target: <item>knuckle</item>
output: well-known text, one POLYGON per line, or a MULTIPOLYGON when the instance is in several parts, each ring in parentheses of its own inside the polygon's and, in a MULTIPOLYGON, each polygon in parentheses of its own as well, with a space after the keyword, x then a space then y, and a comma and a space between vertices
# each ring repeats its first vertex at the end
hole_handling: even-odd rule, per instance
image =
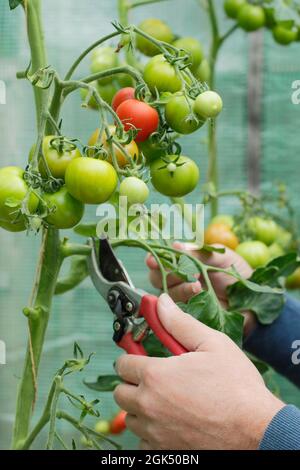
POLYGON ((143 374, 143 381, 146 386, 152 385, 157 382, 158 377, 157 368, 152 365, 152 364, 145 367, 143 374))

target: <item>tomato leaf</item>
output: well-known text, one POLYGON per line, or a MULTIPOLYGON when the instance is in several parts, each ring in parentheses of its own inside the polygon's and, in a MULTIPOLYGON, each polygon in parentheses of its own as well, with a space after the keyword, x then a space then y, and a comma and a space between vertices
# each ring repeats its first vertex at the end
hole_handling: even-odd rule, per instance
POLYGON ((96 382, 88 382, 84 381, 84 383, 88 388, 101 392, 109 392, 114 391, 117 386, 122 383, 123 383, 122 379, 119 376, 115 375, 103 375, 98 377, 96 382))
POLYGON ((197 267, 190 258, 183 254, 184 255, 181 255, 178 261, 177 268, 177 274, 188 282, 195 282, 197 278, 198 276, 199 278, 199 271, 197 267))
POLYGON ((249 280, 241 280, 229 287, 227 291, 230 309, 241 311, 250 310, 255 313, 260 323, 266 325, 273 323, 280 314, 283 308, 285 301, 284 292, 282 289, 282 279, 292 273, 300 264, 296 253, 291 253, 274 260, 269 263, 266 267, 257 269, 253 274, 249 280))
POLYGON ((239 312, 231 311, 227 311, 221 307, 214 297, 213 294, 207 291, 202 291, 202 292, 191 298, 187 304, 181 303, 178 304, 181 309, 206 325, 214 329, 222 332, 226 334, 236 343, 240 346, 242 345, 243 328, 244 318, 239 312))
POLYGON ((23 0, 9 0, 9 6, 11 10, 12 10, 18 7, 18 6, 23 4, 23 0))
POLYGON ((153 333, 150 333, 145 339, 143 342, 143 345, 147 352, 150 357, 167 357, 171 356, 171 353, 167 350, 153 333))

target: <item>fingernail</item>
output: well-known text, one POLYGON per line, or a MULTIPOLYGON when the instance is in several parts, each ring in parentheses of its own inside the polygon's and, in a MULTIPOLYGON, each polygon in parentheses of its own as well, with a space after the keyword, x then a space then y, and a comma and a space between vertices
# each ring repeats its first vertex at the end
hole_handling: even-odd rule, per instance
POLYGON ((174 303, 169 295, 165 293, 164 293, 160 295, 159 300, 160 306, 163 306, 165 308, 169 308, 173 306, 174 304, 174 303))
POLYGON ((194 283, 191 286, 191 287, 193 294, 197 294, 201 292, 201 284, 198 282, 194 283))

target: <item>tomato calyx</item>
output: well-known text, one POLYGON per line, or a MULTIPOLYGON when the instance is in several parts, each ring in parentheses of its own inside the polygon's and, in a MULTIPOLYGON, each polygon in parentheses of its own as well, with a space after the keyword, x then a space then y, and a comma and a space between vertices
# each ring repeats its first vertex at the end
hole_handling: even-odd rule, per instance
POLYGON ((173 176, 177 168, 182 166, 185 165, 186 162, 179 163, 179 161, 181 157, 180 153, 175 159, 171 160, 169 158, 162 156, 161 159, 166 164, 159 167, 158 170, 162 170, 167 169, 171 176, 173 176))
POLYGON ((64 136, 56 136, 51 139, 48 146, 56 150, 59 155, 63 155, 66 152, 70 152, 74 151, 77 147, 78 146, 74 143, 77 142, 77 139, 69 139, 64 136))

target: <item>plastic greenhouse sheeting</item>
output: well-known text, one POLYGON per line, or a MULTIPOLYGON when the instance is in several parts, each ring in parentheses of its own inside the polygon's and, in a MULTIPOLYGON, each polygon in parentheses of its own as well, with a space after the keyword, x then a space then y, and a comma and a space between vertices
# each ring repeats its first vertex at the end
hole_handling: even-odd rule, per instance
MULTIPOLYGON (((70 378, 69 388, 81 385, 82 391, 89 399, 96 396, 82 385, 82 378, 93 379, 99 374, 111 372, 113 360, 120 354, 112 341, 111 315, 88 279, 76 290, 61 297, 56 297, 45 345, 45 352, 40 370, 37 409, 38 416, 53 374, 72 353, 73 344, 76 340, 86 353, 94 351, 95 356, 86 372, 70 378)), ((300 43, 287 48, 275 46, 267 36, 264 45, 263 94, 261 107, 263 156, 261 164, 262 182, 286 180, 300 217, 299 180, 299 127, 300 107, 291 104, 291 83, 300 77, 300 62, 294 62, 299 55, 300 43)), ((7 344, 7 364, 0 366, 0 448, 7 448, 14 415, 15 395, 22 368, 27 333, 26 320, 21 312, 28 298, 34 273, 40 237, 8 233, 0 231, 0 338, 7 344)), ((35 138, 35 122, 32 93, 28 82, 15 80, 16 71, 26 69, 29 59, 23 13, 20 7, 10 13, 7 0, 0 3, 0 78, 6 85, 6 105, 0 104, 1 167, 13 164, 25 166, 28 152, 35 138)), ((247 123, 248 45, 246 35, 239 30, 225 45, 218 64, 217 88, 224 98, 224 111, 218 122, 221 185, 223 189, 247 186, 246 162, 247 146, 247 123)), ((117 18, 116 0, 90 0, 86 2, 70 0, 43 0, 43 11, 46 42, 49 53, 49 62, 62 73, 76 56, 99 37, 112 31, 111 21, 117 18)), ((135 9, 131 22, 137 22, 148 17, 158 16, 169 23, 177 34, 186 34, 195 36, 208 46, 209 31, 206 16, 194 0, 170 0, 160 4, 135 9)), ((63 117, 65 133, 86 141, 97 124, 97 114, 80 108, 79 94, 68 101, 63 117)), ((184 153, 198 160, 204 180, 207 167, 205 146, 206 130, 202 130, 183 140, 184 153)), ((147 273, 141 252, 133 257, 127 250, 124 259, 134 281, 141 287, 148 287, 147 273)), ((117 408, 109 395, 101 394, 100 408, 104 417, 109 417, 117 408)), ((281 380, 284 399, 297 403, 296 390, 281 380)), ((121 438, 125 448, 136 447, 136 440, 127 433, 121 438)), ((95 220, 95 207, 88 207, 85 220, 95 220)), ((234 211, 234 201, 227 200, 223 210, 234 211)), ((225 29, 230 24, 220 10, 225 29)), ((86 61, 80 70, 88 66, 86 61)), ((42 444, 38 440, 35 447, 42 444)), ((69 442, 73 435, 70 431, 69 442)))

